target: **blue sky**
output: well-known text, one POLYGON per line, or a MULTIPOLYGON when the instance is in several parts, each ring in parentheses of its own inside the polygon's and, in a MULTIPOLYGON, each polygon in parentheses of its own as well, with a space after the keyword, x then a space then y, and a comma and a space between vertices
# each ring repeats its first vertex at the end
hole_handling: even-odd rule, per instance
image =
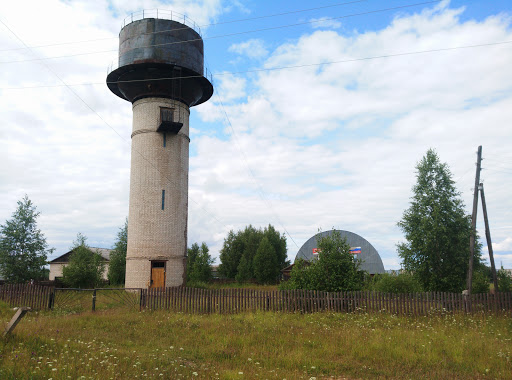
MULTIPOLYGON (((164 9, 184 13, 202 27, 207 69, 214 74, 215 94, 209 102, 192 109, 191 122, 189 213, 189 243, 206 241, 215 257, 228 231, 251 224, 262 227, 270 223, 287 236, 289 259, 293 259, 300 246, 319 230, 339 228, 365 236, 380 253, 387 270, 400 267, 395 245, 404 239, 396 225, 408 204, 415 178, 415 165, 430 147, 436 149, 442 162, 447 162, 470 214, 477 147, 483 145, 483 176, 497 265, 512 268, 512 163, 510 121, 512 117, 512 54, 511 5, 504 1, 453 1, 449 2, 365 1, 342 2, 270 1, 65 1, 49 0, 43 5, 35 1, 5 4, 0 14, 0 45, 2 51, 0 81, 2 128, 0 132, 0 221, 8 219, 26 192, 41 212, 40 225, 56 255, 66 252, 79 231, 87 236, 91 246, 110 247, 128 212, 131 106, 110 93, 104 82, 110 64, 117 60, 118 34, 125 17, 142 9, 164 9), (20 40, 28 46, 46 46, 24 50, 20 40), (427 52, 451 47, 456 50, 427 52), (368 58, 413 53, 385 58, 368 58)), ((477 228, 484 237, 481 208, 477 228)))

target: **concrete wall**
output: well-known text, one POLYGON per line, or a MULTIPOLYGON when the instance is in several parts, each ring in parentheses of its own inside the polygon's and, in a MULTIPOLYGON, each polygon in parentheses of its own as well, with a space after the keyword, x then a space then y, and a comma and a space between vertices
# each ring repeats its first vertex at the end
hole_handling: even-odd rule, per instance
POLYGON ((148 287, 151 277, 151 260, 166 261, 166 286, 175 286, 183 284, 184 270, 184 259, 187 247, 188 187, 189 149, 189 108, 182 103, 173 100, 160 98, 144 98, 133 103, 133 121, 128 229, 128 241, 126 275, 126 288, 141 288, 148 287), (178 134, 166 133, 165 147, 163 133, 157 132, 160 121, 160 107, 174 108, 175 120, 181 119, 183 126, 178 134), (165 190, 164 208, 162 211, 162 190, 165 190))

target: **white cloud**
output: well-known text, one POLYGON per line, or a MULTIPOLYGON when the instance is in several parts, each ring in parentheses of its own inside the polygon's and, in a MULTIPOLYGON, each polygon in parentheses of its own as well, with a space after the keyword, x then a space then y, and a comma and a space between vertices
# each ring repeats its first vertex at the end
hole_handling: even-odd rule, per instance
MULTIPOLYGON (((155 1, 136 2, 124 1, 64 1, 48 0, 43 5, 39 2, 11 2, 2 6, 6 16, 2 18, 10 30, 0 23, 0 44, 3 49, 17 49, 2 52, 1 61, 31 60, 42 57, 71 56, 64 58, 3 64, 0 73, 0 87, 59 86, 0 91, 3 125, 0 131, 0 195, 0 224, 11 216, 16 207, 16 203, 26 192, 41 213, 39 226, 45 234, 51 247, 58 247, 54 257, 68 248, 78 232, 84 232, 92 246, 110 247, 128 212, 130 154, 131 110, 130 104, 114 96, 104 84, 109 62, 117 61, 118 35, 124 15, 142 7, 163 9, 171 6, 155 1), (84 100, 87 106, 65 87, 55 74, 67 83, 100 83, 100 85, 72 86, 73 90, 84 100), (11 31, 28 46, 55 45, 27 50, 11 31), (108 51, 101 54, 82 55, 84 52, 108 51), (95 110, 108 125, 94 114, 89 107, 95 110)), ((209 23, 223 11, 221 1, 174 2, 177 7, 199 23, 209 23)))
MULTIPOLYGON (((448 162, 468 209, 471 203, 476 147, 483 144, 485 169, 482 173, 497 255, 506 267, 512 267, 510 255, 511 230, 503 227, 510 224, 512 176, 494 171, 491 162, 510 162, 512 104, 511 49, 502 45, 255 73, 218 76, 215 84, 225 106, 223 110, 215 97, 191 111, 205 121, 193 126, 189 200, 189 243, 206 241, 216 256, 228 231, 252 224, 260 227, 272 222, 282 233, 286 227, 296 244, 288 238, 289 258, 293 258, 299 246, 319 230, 335 227, 356 232, 370 241, 380 253, 387 268, 398 266, 395 244, 404 239, 396 225, 408 203, 414 181, 414 165, 430 147, 436 148, 442 161, 448 162), (227 126, 224 110, 228 115, 234 130, 227 126)), ((79 231, 90 237, 91 244, 110 246, 128 211, 131 105, 111 94, 104 84, 108 64, 116 60, 119 29, 127 10, 162 7, 162 2, 60 2, 51 0, 42 5, 11 2, 6 4, 7 24, 29 45, 108 38, 94 42, 37 49, 37 54, 48 56, 77 54, 86 51, 113 50, 102 54, 56 59, 45 61, 67 83, 102 83, 97 86, 72 87, 122 138, 109 128, 64 87, 0 91, 2 125, 0 132, 0 222, 9 218, 19 200, 26 192, 42 213, 41 226, 51 245, 66 249, 79 231), (36 12, 23 12, 32 5, 52 15, 53 24, 36 12)), ((315 30, 290 39, 276 39, 273 52, 260 39, 224 47, 218 54, 225 55, 227 50, 259 60, 258 69, 358 59, 372 56, 512 40, 509 16, 500 14, 481 21, 460 21, 461 10, 444 7, 395 18, 388 26, 380 30, 348 35, 336 30, 315 30)), ((60 83, 42 64, 27 62, 1 65, 0 88, 60 83)), ((183 11, 202 25, 220 17, 227 7, 218 0, 189 2, 180 1, 164 7, 183 11)), ((0 25, 0 44, 6 49, 19 47, 19 42, 0 25)), ((1 61, 31 58, 31 52, 19 50, 3 52, 1 61)), ((482 232, 480 215, 477 228, 482 232)))
POLYGON ((251 39, 241 43, 236 44, 232 44, 229 48, 229 52, 234 52, 238 54, 246 56, 251 59, 260 59, 265 57, 268 55, 268 51, 263 40, 259 39, 251 39))
MULTIPOLYGON (((261 73, 252 84, 256 89, 242 104, 231 106, 227 111, 238 136, 226 142, 200 138, 198 154, 192 161, 194 175, 190 184, 198 189, 209 184, 217 184, 206 190, 215 205, 229 202, 227 207, 218 211, 239 228, 251 222, 273 223, 282 230, 284 225, 300 247, 320 227, 325 230, 334 227, 351 230, 367 238, 380 251, 386 264, 397 266, 396 245, 403 238, 396 225, 408 203, 414 181, 414 167, 429 147, 436 148, 442 160, 448 162, 455 178, 464 177, 459 185, 466 205, 471 204, 471 174, 464 176, 474 165, 476 146, 483 145, 487 156, 501 157, 509 155, 507 148, 512 141, 508 121, 512 115, 512 78, 507 74, 512 55, 508 47, 498 46, 370 60, 261 73), (485 74, 485 80, 474 80, 485 74), (271 199, 272 208, 265 199, 271 199)), ((509 20, 503 16, 492 17, 482 22, 459 22, 462 10, 438 9, 411 16, 398 17, 384 30, 346 37, 333 31, 319 31, 304 35, 295 42, 284 43, 269 55, 263 66, 269 68, 345 60, 398 53, 510 40, 509 20)), ((507 191, 512 178, 498 178, 486 173, 486 186, 493 184, 493 197, 508 205, 507 191)), ((494 205, 494 223, 501 224, 507 219, 494 205)), ((292 258, 297 249, 288 239, 289 254, 292 258)))
POLYGON ((309 20, 311 23, 312 28, 319 29, 319 28, 324 29, 337 29, 341 27, 342 23, 338 20, 331 19, 327 17, 323 17, 319 18, 313 18, 309 20))
MULTIPOLYGON (((222 73, 218 73, 216 77, 217 78, 216 83, 215 90, 222 100, 222 102, 230 102, 237 99, 244 98, 246 95, 246 79, 242 77, 234 75, 229 73, 224 72, 222 73)), ((211 100, 216 101, 215 97, 211 100)))
POLYGON ((500 252, 512 251, 512 237, 508 237, 499 243, 493 243, 492 246, 493 247, 493 251, 500 252))

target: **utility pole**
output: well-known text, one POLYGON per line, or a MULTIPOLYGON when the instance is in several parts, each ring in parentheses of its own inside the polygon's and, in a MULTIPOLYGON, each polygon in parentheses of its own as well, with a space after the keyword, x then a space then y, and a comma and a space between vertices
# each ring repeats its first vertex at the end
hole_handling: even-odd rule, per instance
POLYGON ((479 145, 477 155, 476 174, 475 179, 474 194, 472 216, 472 220, 470 240, 470 254, 468 271, 467 284, 467 292, 469 296, 471 294, 473 271, 473 264, 475 243, 476 231, 476 223, 478 200, 478 195, 480 180, 481 162, 482 150, 482 146, 479 145))
POLYGON ((486 240, 488 248, 492 274, 495 293, 496 295, 498 291, 498 285, 495 264, 493 255, 493 251, 489 226, 488 219, 484 190, 483 183, 480 183, 480 192, 482 204, 485 227, 486 240))

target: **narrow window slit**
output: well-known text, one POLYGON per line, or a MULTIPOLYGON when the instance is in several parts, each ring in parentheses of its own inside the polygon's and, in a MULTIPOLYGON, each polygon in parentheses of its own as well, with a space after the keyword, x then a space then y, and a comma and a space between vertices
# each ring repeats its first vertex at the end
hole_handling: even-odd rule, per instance
POLYGON ((164 210, 165 202, 165 190, 162 190, 162 210, 164 210))

